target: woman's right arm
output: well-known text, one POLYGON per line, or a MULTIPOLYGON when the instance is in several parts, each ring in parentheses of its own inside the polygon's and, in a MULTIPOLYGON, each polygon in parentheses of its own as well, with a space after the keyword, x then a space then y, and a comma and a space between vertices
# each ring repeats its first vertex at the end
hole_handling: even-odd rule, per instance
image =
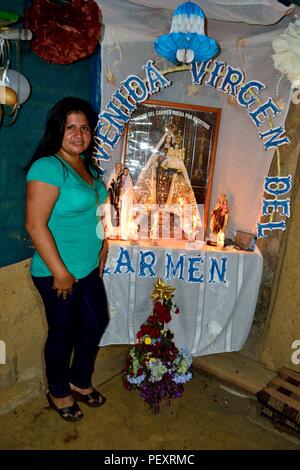
POLYGON ((38 252, 48 267, 54 278, 53 288, 57 290, 57 296, 61 295, 65 298, 71 293, 73 284, 76 280, 72 274, 68 271, 59 254, 51 232, 48 227, 48 222, 55 203, 59 195, 59 188, 50 184, 34 180, 27 183, 26 196, 26 218, 25 227, 31 238, 38 252))

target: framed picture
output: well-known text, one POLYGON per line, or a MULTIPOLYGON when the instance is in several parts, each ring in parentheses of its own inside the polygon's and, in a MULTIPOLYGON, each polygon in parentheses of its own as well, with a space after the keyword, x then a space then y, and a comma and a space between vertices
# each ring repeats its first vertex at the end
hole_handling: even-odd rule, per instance
POLYGON ((174 190, 174 180, 169 176, 175 173, 179 175, 176 181, 182 180, 185 185, 185 194, 190 186, 197 205, 200 209, 203 231, 202 236, 205 240, 208 219, 215 160, 221 111, 220 109, 195 105, 149 100, 138 106, 126 128, 123 151, 123 162, 129 169, 135 186, 138 190, 137 195, 138 202, 162 205, 173 204, 180 200, 179 193, 174 190), (147 173, 152 174, 152 179, 144 179, 144 189, 140 183, 141 175, 147 173), (170 188, 172 188, 172 201, 170 195, 170 188))

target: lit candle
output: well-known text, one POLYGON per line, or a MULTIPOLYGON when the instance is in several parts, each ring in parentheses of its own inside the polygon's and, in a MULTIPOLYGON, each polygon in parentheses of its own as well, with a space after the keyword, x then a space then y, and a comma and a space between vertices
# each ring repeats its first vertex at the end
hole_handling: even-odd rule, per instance
POLYGON ((221 230, 220 230, 217 235, 217 247, 219 248, 223 248, 225 244, 225 233, 221 230))

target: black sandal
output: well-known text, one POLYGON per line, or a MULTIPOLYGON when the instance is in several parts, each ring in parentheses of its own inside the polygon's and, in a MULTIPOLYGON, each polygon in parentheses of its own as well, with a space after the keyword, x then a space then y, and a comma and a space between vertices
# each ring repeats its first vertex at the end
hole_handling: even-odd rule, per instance
POLYGON ((83 394, 77 391, 73 390, 72 391, 74 398, 78 401, 84 402, 87 405, 91 407, 99 407, 103 405, 107 399, 96 390, 94 388, 93 391, 87 394, 83 394))
POLYGON ((59 414, 64 420, 72 422, 78 421, 82 419, 84 415, 83 414, 76 401, 75 401, 73 405, 71 406, 60 408, 57 407, 54 402, 48 390, 47 394, 47 398, 50 408, 51 408, 59 414), (77 413, 80 412, 80 414, 77 413))

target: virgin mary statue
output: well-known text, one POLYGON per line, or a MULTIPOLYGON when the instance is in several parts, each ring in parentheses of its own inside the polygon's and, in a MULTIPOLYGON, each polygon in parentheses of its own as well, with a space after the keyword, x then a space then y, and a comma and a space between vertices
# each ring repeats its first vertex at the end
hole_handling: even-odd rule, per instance
POLYGON ((201 220, 195 197, 184 162, 185 155, 185 151, 182 145, 181 139, 176 137, 173 133, 166 132, 161 138, 154 149, 146 164, 139 175, 135 188, 137 203, 146 206, 157 204, 160 210, 178 215, 178 225, 189 239, 197 234, 202 226, 201 220))

